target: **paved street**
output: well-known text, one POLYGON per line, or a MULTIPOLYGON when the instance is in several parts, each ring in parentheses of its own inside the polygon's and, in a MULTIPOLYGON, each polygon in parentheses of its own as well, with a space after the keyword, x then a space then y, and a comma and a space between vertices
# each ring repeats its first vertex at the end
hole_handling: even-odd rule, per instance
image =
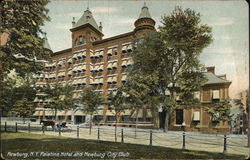
MULTIPOLYGON (((194 150, 214 152, 223 152, 224 136, 225 135, 207 134, 192 132, 185 132, 185 148, 190 150, 194 150)), ((169 131, 165 133, 161 130, 152 130, 152 146, 162 146, 172 148, 176 148, 181 149, 183 146, 183 132, 169 131)), ((135 134, 135 128, 125 128, 117 127, 117 142, 121 142, 121 131, 123 128, 123 135, 124 143, 128 143, 150 145, 150 129, 137 129, 137 132, 135 134)), ((232 153, 237 154, 248 155, 250 152, 249 148, 247 148, 247 139, 246 135, 227 135, 227 153, 232 153)), ((115 141, 115 127, 101 126, 99 128, 99 140, 110 141, 115 141)), ((98 126, 94 126, 92 129, 91 135, 89 135, 89 128, 80 126, 79 131, 79 138, 86 139, 91 139, 98 140, 98 126)), ((71 129, 66 129, 61 132, 61 136, 73 138, 77 138, 77 126, 70 126, 71 129)), ((36 123, 30 123, 30 133, 39 134, 43 134, 42 128, 40 124, 36 123)), ((24 124, 19 122, 18 125, 18 132, 28 132, 28 123, 24 124)), ((52 135, 59 136, 59 132, 52 131, 52 127, 47 127, 47 128, 44 134, 48 135, 52 135)), ((7 131, 15 131, 15 121, 7 122, 7 131)), ((4 122, 2 122, 2 130, 4 130, 4 122)))

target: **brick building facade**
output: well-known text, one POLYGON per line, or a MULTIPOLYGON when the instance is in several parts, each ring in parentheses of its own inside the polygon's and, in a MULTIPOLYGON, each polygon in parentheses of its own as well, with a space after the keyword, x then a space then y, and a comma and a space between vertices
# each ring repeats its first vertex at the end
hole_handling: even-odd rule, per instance
MULTIPOLYGON (((75 92, 73 96, 75 98, 79 97, 83 89, 86 85, 90 85, 94 87, 96 91, 102 93, 104 98, 106 98, 110 91, 114 91, 126 81, 126 76, 128 68, 132 65, 132 61, 131 57, 133 53, 132 45, 131 45, 134 38, 143 36, 146 32, 155 31, 155 22, 151 17, 147 7, 145 4, 141 10, 139 17, 134 23, 135 27, 133 31, 108 38, 103 39, 102 26, 97 24, 90 10, 88 9, 84 12, 81 18, 76 23, 73 19, 71 30, 72 36, 72 47, 64 50, 53 53, 51 64, 48 61, 45 65, 46 70, 42 74, 37 77, 37 85, 43 85, 50 83, 58 82, 63 84, 70 80, 75 87, 75 92)), ((179 130, 180 123, 185 121, 186 125, 189 130, 199 131, 203 131, 202 128, 209 128, 208 124, 210 120, 209 115, 203 110, 204 106, 213 105, 213 100, 218 99, 228 99, 228 88, 231 82, 228 81, 223 78, 212 73, 214 68, 208 68, 209 72, 205 73, 209 80, 202 88, 198 95, 201 101, 202 106, 187 109, 183 106, 179 106, 173 114, 172 118, 173 120, 170 129, 179 130), (192 118, 194 113, 198 116, 197 111, 199 111, 199 124, 195 128, 191 124, 192 118), (175 117, 183 116, 180 120, 175 117)), ((57 120, 73 121, 73 123, 84 123, 87 115, 78 108, 76 109, 68 110, 59 112, 58 115, 57 120)), ((44 94, 38 92, 35 101, 38 106, 34 116, 50 119, 53 115, 53 110, 43 110, 43 104, 49 102, 43 99, 44 94)), ((100 106, 99 110, 94 116, 94 122, 114 122, 114 114, 108 110, 107 106, 100 106)), ((151 110, 144 109, 146 110, 138 110, 139 123, 151 126, 152 122, 152 115, 151 110)), ((119 119, 120 122, 124 122, 133 123, 132 118, 133 120, 135 112, 127 110, 123 113, 119 119)), ((49 44, 46 43, 46 48, 50 49, 49 44)), ((220 126, 225 126, 221 122, 220 126)))

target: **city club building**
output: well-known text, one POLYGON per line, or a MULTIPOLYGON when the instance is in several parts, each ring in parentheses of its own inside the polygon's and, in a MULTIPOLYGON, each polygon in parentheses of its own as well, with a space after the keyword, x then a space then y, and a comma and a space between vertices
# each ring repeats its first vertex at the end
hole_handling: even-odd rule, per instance
MULTIPOLYGON (((75 88, 73 97, 77 98, 81 96, 82 91, 85 86, 90 86, 94 87, 95 91, 101 93, 105 99, 111 91, 115 91, 120 86, 125 83, 128 69, 132 64, 131 57, 133 53, 132 42, 136 37, 142 37, 146 32, 155 31, 155 22, 150 15, 148 8, 145 4, 141 10, 139 17, 134 23, 135 27, 133 31, 122 34, 109 38, 103 39, 102 24, 97 24, 89 8, 84 12, 82 16, 77 22, 73 19, 71 31, 72 35, 72 47, 53 53, 51 62, 45 62, 45 71, 41 74, 37 76, 37 86, 42 86, 51 83, 60 82, 62 85, 70 80, 75 88)), ((171 122, 170 129, 176 130, 180 130, 182 125, 185 124, 187 130, 198 131, 227 131, 228 127, 226 123, 221 122, 212 127, 210 126, 211 116, 203 110, 207 106, 211 106, 216 102, 220 100, 228 99, 228 89, 231 82, 227 81, 225 76, 216 76, 214 72, 214 67, 210 67, 205 74, 208 80, 203 86, 201 91, 197 92, 197 96, 201 101, 201 105, 190 109, 184 106, 179 106, 173 113, 171 117, 171 122)), ((118 121, 125 124, 130 127, 135 121, 136 113, 138 116, 138 123, 140 127, 149 128, 153 128, 153 119, 151 110, 146 108, 138 110, 127 110, 119 116, 118 121)), ((57 121, 68 121, 77 124, 84 123, 87 116, 79 107, 74 109, 59 111, 56 118, 57 121)), ((33 101, 37 103, 36 111, 33 115, 40 119, 51 119, 54 114, 52 110, 43 108, 44 104, 49 103, 49 99, 44 99, 44 94, 38 91, 36 99, 33 101)), ((103 105, 99 109, 94 115, 93 123, 98 124, 104 123, 111 125, 115 120, 115 116, 114 112, 110 111, 107 106, 103 105)), ((165 120, 159 111, 159 115, 160 125, 165 120)), ((51 50, 45 36, 45 48, 51 50)))

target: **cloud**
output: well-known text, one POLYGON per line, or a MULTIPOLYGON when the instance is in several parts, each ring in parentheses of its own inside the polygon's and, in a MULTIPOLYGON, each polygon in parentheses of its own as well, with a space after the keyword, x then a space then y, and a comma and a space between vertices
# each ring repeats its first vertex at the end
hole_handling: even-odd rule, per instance
POLYGON ((118 12, 118 9, 114 7, 95 7, 91 9, 92 12, 96 14, 101 13, 113 13, 118 12))
POLYGON ((219 18, 214 21, 210 23, 209 24, 209 25, 214 26, 225 26, 234 24, 234 22, 233 18, 229 17, 223 17, 219 18))

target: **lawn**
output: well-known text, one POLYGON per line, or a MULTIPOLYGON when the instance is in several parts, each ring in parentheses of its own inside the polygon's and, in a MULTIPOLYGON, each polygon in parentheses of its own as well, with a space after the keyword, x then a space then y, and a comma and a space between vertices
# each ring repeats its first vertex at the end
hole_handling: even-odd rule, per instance
POLYGON ((111 142, 91 140, 78 139, 58 137, 52 136, 40 135, 24 133, 2 133, 2 141, 4 156, 8 154, 7 158, 14 159, 80 159, 101 159, 99 158, 112 159, 116 158, 125 159, 245 159, 245 157, 243 156, 228 154, 214 153, 197 151, 193 151, 173 149, 162 147, 151 147, 143 145, 129 144, 124 144, 111 142))

